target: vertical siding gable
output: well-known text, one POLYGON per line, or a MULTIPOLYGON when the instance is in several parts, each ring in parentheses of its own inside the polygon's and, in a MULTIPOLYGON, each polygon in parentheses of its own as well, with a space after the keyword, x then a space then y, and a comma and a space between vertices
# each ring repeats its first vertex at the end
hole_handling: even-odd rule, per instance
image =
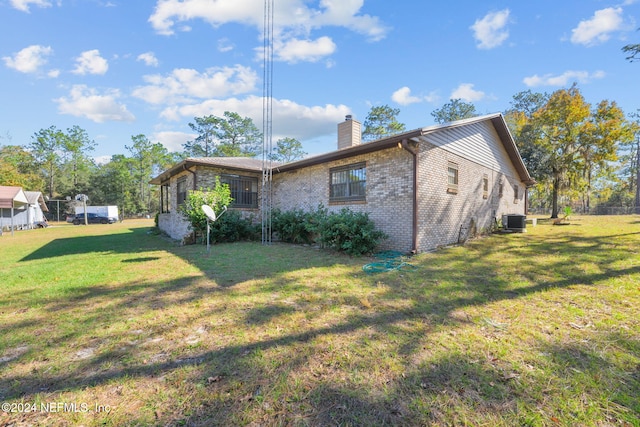
POLYGON ((517 172, 514 167, 502 142, 491 122, 487 121, 483 121, 463 126, 439 130, 429 134, 424 137, 427 141, 434 145, 459 156, 470 160, 492 170, 501 172, 514 177, 518 176, 517 172))

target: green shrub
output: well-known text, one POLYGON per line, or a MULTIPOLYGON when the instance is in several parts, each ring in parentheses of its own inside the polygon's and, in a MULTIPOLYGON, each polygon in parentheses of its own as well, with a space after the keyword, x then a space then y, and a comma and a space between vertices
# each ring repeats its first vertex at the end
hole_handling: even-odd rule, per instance
POLYGON ((384 233, 376 229, 373 222, 366 213, 353 212, 346 207, 337 213, 330 213, 321 203, 316 210, 305 212, 298 209, 283 212, 279 210, 273 211, 272 228, 281 240, 290 243, 319 244, 323 247, 328 247, 357 256, 373 252, 381 240, 387 237, 384 233))
POLYGON ((224 207, 230 205, 233 200, 228 184, 220 184, 219 178, 216 177, 215 185, 213 189, 196 190, 189 191, 186 199, 183 204, 179 206, 178 210, 191 225, 192 229, 196 234, 200 233, 202 235, 206 234, 207 218, 202 208, 203 205, 210 205, 216 213, 222 212, 224 207))
POLYGON ((298 244, 309 244, 313 243, 314 239, 313 231, 308 227, 311 217, 310 213, 297 209, 284 212, 276 208, 272 213, 272 231, 276 233, 281 241, 298 244))
POLYGON ((571 206, 566 206, 564 209, 564 219, 569 219, 573 212, 571 206))
POLYGON ((261 228, 260 224, 254 224, 253 217, 245 218, 237 211, 228 211, 210 225, 210 243, 226 243, 245 240, 255 240, 261 237, 261 228))
POLYGON ((320 240, 323 245, 357 256, 373 252, 381 240, 387 237, 382 231, 376 229, 374 223, 369 217, 367 213, 355 212, 345 208, 338 213, 329 214, 321 229, 320 240))

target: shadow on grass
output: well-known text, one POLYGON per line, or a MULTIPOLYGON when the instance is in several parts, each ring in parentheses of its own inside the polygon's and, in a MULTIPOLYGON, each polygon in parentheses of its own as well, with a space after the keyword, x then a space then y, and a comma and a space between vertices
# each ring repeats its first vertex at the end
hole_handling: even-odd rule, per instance
MULTIPOLYGON (((500 425, 502 417, 508 414, 510 419, 518 425, 546 425, 569 419, 573 425, 590 425, 594 423, 609 423, 617 425, 634 425, 640 415, 640 402, 634 398, 640 394, 640 367, 628 361, 621 363, 594 348, 590 342, 555 345, 539 342, 539 349, 547 354, 548 366, 536 367, 524 364, 515 366, 497 357, 474 357, 470 355, 453 354, 421 364, 416 368, 385 384, 383 394, 378 390, 364 389, 356 384, 317 381, 297 403, 287 406, 287 415, 270 418, 273 423, 289 424, 302 420, 311 425, 449 425, 469 422, 468 414, 474 414, 476 423, 482 421, 488 425, 500 425), (591 389, 575 388, 575 383, 589 385, 591 389), (549 404, 549 395, 558 401, 549 404), (587 407, 583 412, 575 410, 581 407, 587 407), (548 413, 540 412, 543 407, 548 413)), ((637 354, 638 346, 636 339, 607 333, 603 342, 632 348, 630 354, 637 354)))
POLYGON ((284 315, 293 313, 297 310, 295 308, 287 305, 277 304, 253 308, 248 311, 246 318, 246 322, 249 324, 258 325, 270 322, 276 318, 284 315))
POLYGON ((496 413, 517 412, 517 397, 513 379, 499 368, 486 363, 475 361, 461 355, 451 355, 414 370, 388 384, 388 391, 382 395, 373 392, 363 393, 356 393, 347 385, 339 386, 335 384, 320 383, 310 394, 309 399, 315 409, 311 418, 311 425, 430 425, 434 423, 445 425, 456 419, 463 420, 465 412, 471 412, 486 417, 496 413))
POLYGON ((575 424, 586 424, 598 418, 605 418, 600 420, 611 424, 636 425, 640 417, 640 379, 640 363, 637 358, 640 353, 640 345, 636 337, 615 333, 608 334, 595 340, 590 339, 588 331, 581 342, 541 344, 541 351, 549 355, 548 360, 554 376, 547 379, 547 384, 563 395, 559 398, 574 402, 564 408, 595 406, 574 417, 575 424), (572 385, 577 383, 584 385, 577 391, 572 385), (598 407, 596 401, 607 402, 606 406, 598 407), (586 390, 585 384, 591 388, 586 390), (588 391, 594 393, 589 396, 588 391))
MULTIPOLYGON (((358 384, 327 382, 320 376, 308 380, 308 387, 284 401, 268 393, 275 379, 266 370, 265 352, 285 352, 284 360, 274 360, 277 374, 285 378, 313 363, 321 341, 370 329, 382 337, 393 336, 396 352, 408 361, 420 348, 416 334, 430 334, 432 324, 454 330, 469 321, 452 315, 455 310, 524 297, 551 288, 563 288, 577 284, 593 285, 605 280, 640 274, 640 266, 615 264, 633 258, 625 244, 614 248, 615 241, 633 238, 640 233, 624 233, 593 237, 561 236, 550 241, 510 239, 514 246, 487 241, 435 255, 417 257, 413 261, 418 270, 379 276, 366 276, 358 267, 366 261, 283 245, 266 248, 253 244, 218 245, 213 256, 205 256, 201 247, 178 248, 136 229, 131 234, 60 239, 22 259, 28 261, 67 255, 109 251, 136 255, 118 262, 142 264, 159 260, 145 252, 162 248, 194 265, 203 275, 157 283, 149 279, 116 285, 97 284, 77 288, 65 295, 41 301, 48 313, 73 313, 74 308, 92 305, 92 301, 110 301, 109 310, 77 313, 75 330, 50 340, 34 341, 29 350, 4 363, 0 396, 4 400, 23 399, 42 393, 59 393, 112 384, 120 380, 165 378, 185 368, 193 369, 187 381, 207 389, 207 399, 198 400, 190 411, 160 417, 153 422, 158 424, 217 425, 248 424, 266 416, 270 423, 326 425, 387 425, 447 423, 479 410, 486 421, 505 413, 517 418, 518 407, 537 405, 530 400, 535 376, 492 360, 477 360, 467 355, 453 353, 410 369, 377 389, 361 389, 358 384), (219 343, 205 350, 177 345, 173 351, 156 353, 157 359, 138 360, 135 355, 140 346, 180 325, 179 319, 162 318, 140 343, 116 347, 95 345, 94 357, 71 360, 66 372, 13 373, 10 368, 38 357, 38 353, 80 341, 91 347, 93 338, 114 321, 142 311, 162 317, 165 310, 196 304, 210 295, 254 297, 286 292, 288 301, 245 302, 243 321, 222 326, 220 330, 266 327, 281 321, 286 329, 274 337, 265 333, 247 343, 219 343), (354 310, 350 316, 334 324, 287 330, 286 319, 301 311, 310 321, 342 304, 357 303, 329 292, 331 284, 318 281, 307 287, 293 272, 334 266, 345 267, 345 278, 355 278, 373 289, 383 280, 393 283, 380 297, 386 302, 403 302, 403 307, 378 311, 354 310), (516 286, 498 265, 485 261, 499 251, 522 261, 520 273, 529 279, 529 285, 516 286), (247 281, 265 279, 265 285, 250 288, 245 295, 234 287, 247 281), (403 323, 427 321, 417 332, 403 333, 403 323), (578 266, 597 258, 600 270, 586 273, 578 266), (532 260, 533 255, 546 255, 541 262, 532 260), (207 382, 207 377, 222 379, 207 382), (139 240, 132 246, 131 237, 139 240)), ((549 354, 549 365, 566 391, 575 376, 588 375, 610 386, 623 380, 621 392, 612 392, 612 400, 638 416, 640 409, 628 397, 640 395, 637 365, 622 369, 585 343, 550 346, 540 343, 541 351, 549 354)), ((638 354, 638 343, 631 337, 610 335, 609 341, 618 343, 625 353, 638 354)), ((225 304, 201 307, 202 314, 225 316, 225 304)), ((15 333, 33 326, 31 322, 16 322, 9 327, 15 333)), ((131 331, 116 331, 112 338, 119 342, 128 337, 131 331)), ((521 423, 543 423, 549 420, 521 419, 521 423)), ((145 424, 143 417, 129 422, 145 424)))
POLYGON ((138 257, 136 258, 125 259, 120 262, 127 263, 140 263, 144 262, 157 260, 161 258, 157 257, 138 257))
POLYGON ((108 252, 123 253, 131 253, 135 254, 142 253, 149 249, 147 240, 146 244, 140 245, 140 238, 144 235, 148 233, 148 227, 143 227, 139 228, 132 228, 124 230, 118 228, 116 233, 80 236, 54 239, 21 259, 21 262, 76 255, 96 254, 108 252))

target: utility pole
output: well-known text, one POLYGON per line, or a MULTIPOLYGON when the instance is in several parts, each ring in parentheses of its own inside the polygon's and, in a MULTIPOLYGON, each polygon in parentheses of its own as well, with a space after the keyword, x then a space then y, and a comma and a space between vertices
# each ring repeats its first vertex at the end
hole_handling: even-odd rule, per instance
POLYGON ((88 198, 88 196, 84 194, 79 194, 75 197, 77 201, 81 201, 83 203, 84 223, 86 225, 88 225, 87 204, 88 198))
POLYGON ((273 32, 274 0, 265 0, 264 5, 263 77, 263 149, 261 203, 262 235, 262 245, 270 245, 272 242, 272 220, 271 216, 272 206, 272 113, 273 102, 272 97, 273 71, 273 32))

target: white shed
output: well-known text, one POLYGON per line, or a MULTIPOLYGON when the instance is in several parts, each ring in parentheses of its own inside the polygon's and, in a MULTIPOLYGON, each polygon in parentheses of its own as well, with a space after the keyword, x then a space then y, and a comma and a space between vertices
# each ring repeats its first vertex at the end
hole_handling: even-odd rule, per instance
POLYGON ((24 191, 25 194, 29 203, 27 211, 27 221, 29 228, 43 227, 46 223, 44 212, 48 212, 48 208, 46 204, 43 196, 41 192, 35 191, 24 191))
POLYGON ((12 234, 16 228, 22 228, 27 226, 26 216, 23 220, 19 215, 27 211, 29 203, 26 195, 21 187, 7 186, 0 186, 0 233, 4 230, 10 230, 12 234))

